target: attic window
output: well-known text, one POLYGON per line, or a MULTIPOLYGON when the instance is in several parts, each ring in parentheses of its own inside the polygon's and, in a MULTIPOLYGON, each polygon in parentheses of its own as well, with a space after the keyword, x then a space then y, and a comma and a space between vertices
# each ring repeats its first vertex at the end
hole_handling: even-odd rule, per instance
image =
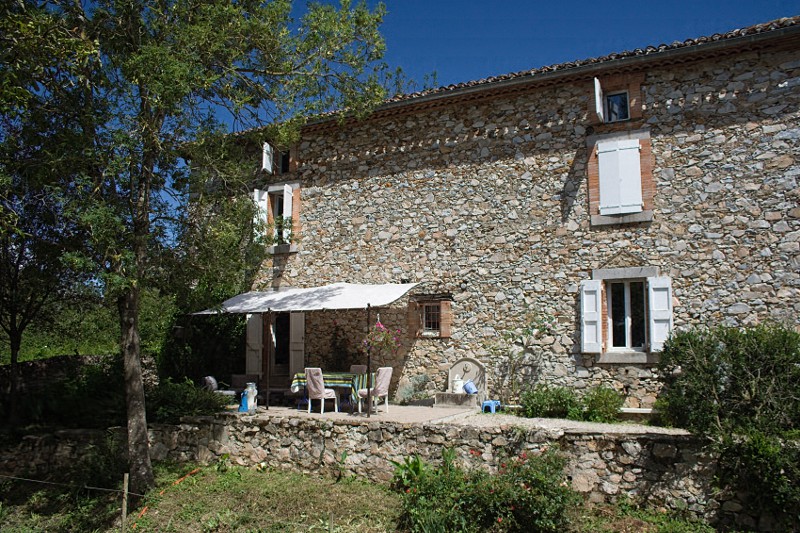
POLYGON ((615 122, 627 120, 630 118, 628 98, 627 92, 621 92, 617 93, 611 94, 605 96, 604 108, 606 122, 615 122))

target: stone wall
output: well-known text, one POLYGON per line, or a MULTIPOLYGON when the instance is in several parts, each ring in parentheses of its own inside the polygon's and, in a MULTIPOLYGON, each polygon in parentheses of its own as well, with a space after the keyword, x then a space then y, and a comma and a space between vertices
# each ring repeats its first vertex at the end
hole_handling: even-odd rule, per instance
MULTIPOLYGON (((341 471, 384 483, 391 479, 394 462, 416 453, 431 463, 440 463, 443 448, 453 448, 460 465, 495 471, 506 458, 523 452, 536 453, 553 446, 559 447, 568 457, 567 472, 575 489, 591 502, 608 502, 627 496, 639 498, 659 507, 684 510, 709 519, 750 526, 758 525, 757 518, 741 514, 741 503, 729 495, 714 495, 710 484, 714 467, 713 458, 702 452, 699 443, 687 435, 659 434, 657 427, 650 433, 598 433, 573 430, 533 429, 511 426, 478 427, 441 423, 409 424, 374 421, 337 421, 266 414, 262 412, 253 416, 232 414, 186 420, 179 426, 153 425, 150 430, 152 460, 211 463, 226 455, 233 463, 245 466, 265 465, 308 473, 332 473, 341 471)), ((25 437, 18 445, 0 451, 0 470, 3 474, 44 476, 79 463, 83 454, 99 445, 111 433, 124 439, 124 432, 119 428, 114 431, 66 431, 51 435, 25 437)))
MULTIPOLYGON (((339 281, 374 283, 421 281, 416 294, 446 292, 454 295, 451 339, 410 339, 398 380, 428 374, 437 390, 446 390, 446 369, 465 355, 483 360, 495 386, 508 382, 512 345, 504 339, 540 319, 553 320, 553 328, 535 338, 523 358, 528 383, 538 380, 580 388, 608 384, 627 394, 627 407, 651 407, 658 389, 653 361, 604 363, 596 356, 580 353, 579 283, 600 267, 651 266, 672 279, 675 327, 722 324, 745 325, 772 318, 797 324, 800 307, 800 126, 800 52, 766 50, 646 70, 642 84, 641 117, 614 127, 647 132, 652 144, 655 190, 652 222, 605 226, 591 225, 587 184, 588 138, 604 131, 589 114, 593 97, 591 77, 536 87, 506 96, 496 96, 397 116, 306 131, 298 148, 299 167, 289 178, 300 180, 302 237, 296 253, 266 261, 257 287, 276 285, 312 286, 339 281)), ((394 306, 402 314, 405 301, 394 306)), ((316 332, 306 329, 307 342, 316 332)))

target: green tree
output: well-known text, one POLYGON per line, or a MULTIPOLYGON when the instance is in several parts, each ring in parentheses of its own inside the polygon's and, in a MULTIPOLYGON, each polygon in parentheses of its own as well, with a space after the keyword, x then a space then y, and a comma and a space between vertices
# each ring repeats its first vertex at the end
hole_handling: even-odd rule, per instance
MULTIPOLYGON (((384 48, 378 29, 384 13, 383 5, 372 11, 364 4, 342 0, 340 5, 310 4, 302 17, 294 20, 291 1, 155 0, 105 0, 83 3, 70 0, 18 1, 21 23, 41 32, 41 19, 95 47, 97 52, 81 56, 76 69, 63 73, 62 86, 74 102, 78 153, 83 166, 75 171, 65 192, 70 193, 69 216, 80 223, 90 234, 80 254, 72 254, 72 265, 95 273, 107 297, 116 300, 119 317, 127 402, 128 436, 132 491, 141 493, 154 483, 149 456, 140 359, 139 318, 141 289, 164 280, 164 268, 180 226, 193 220, 178 215, 186 213, 190 178, 186 158, 197 168, 207 167, 217 150, 211 147, 225 129, 217 119, 223 109, 239 129, 275 124, 282 126, 253 130, 241 138, 259 142, 265 135, 286 140, 301 122, 296 118, 338 109, 358 115, 384 99, 391 74, 381 60, 384 48)), ((247 191, 252 171, 226 169, 213 177, 217 192, 229 196, 247 191)), ((28 93, 55 93, 63 89, 40 85, 28 93)), ((50 67, 49 57, 36 57, 44 70, 50 67)))

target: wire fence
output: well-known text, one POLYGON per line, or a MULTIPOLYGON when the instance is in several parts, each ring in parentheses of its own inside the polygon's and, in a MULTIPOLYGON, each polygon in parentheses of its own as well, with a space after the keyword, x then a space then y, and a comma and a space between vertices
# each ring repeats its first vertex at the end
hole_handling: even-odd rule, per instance
MULTIPOLYGON (((34 483, 70 488, 76 488, 76 486, 72 484, 24 478, 15 476, 9 476, 0 474, 0 478, 34 483)), ((108 492, 113 492, 122 494, 126 494, 139 497, 143 497, 144 495, 118 489, 107 488, 85 485, 79 488, 90 490, 108 492)))

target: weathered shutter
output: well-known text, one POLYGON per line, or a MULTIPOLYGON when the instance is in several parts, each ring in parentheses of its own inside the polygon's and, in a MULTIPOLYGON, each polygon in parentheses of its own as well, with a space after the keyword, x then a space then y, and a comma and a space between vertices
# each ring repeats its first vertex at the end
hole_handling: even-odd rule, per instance
POLYGON ((409 301, 408 308, 408 330, 411 338, 415 338, 420 336, 421 323, 421 319, 420 315, 421 311, 421 307, 416 301, 409 301))
POLYGON ((639 139, 622 139, 597 143, 597 153, 599 170, 600 214, 607 215, 641 212, 643 206, 641 180, 640 149, 639 139))
POLYGON ((289 374, 291 378, 294 374, 303 371, 305 364, 305 354, 304 350, 305 338, 305 316, 303 312, 292 312, 290 315, 290 345, 289 374))
POLYGON ((263 170, 269 173, 273 173, 273 147, 269 143, 265 142, 262 148, 262 170, 263 170))
POLYGON ((268 194, 266 190, 254 189, 253 194, 254 203, 256 204, 256 213, 254 217, 254 223, 257 227, 259 224, 263 226, 268 224, 268 194))
POLYGON ((581 351, 584 353, 602 353, 602 280, 585 280, 581 282, 580 293, 581 325, 581 351))
POLYGON ((448 338, 451 336, 452 324, 452 302, 447 300, 440 301, 440 327, 439 336, 443 338, 448 338))
POLYGON ((662 351, 664 343, 667 339, 673 326, 673 314, 671 280, 669 277, 652 277, 647 279, 648 291, 648 315, 649 325, 650 351, 662 351))
POLYGON ((595 111, 597 117, 600 122, 604 122, 604 97, 601 84, 598 78, 594 78, 595 111))
POLYGON ((262 314, 248 314, 246 326, 246 369, 244 373, 262 375, 262 314))
POLYGON ((292 186, 287 184, 283 186, 283 210, 282 215, 284 220, 283 233, 283 238, 284 242, 289 243, 292 227, 288 222, 292 219, 293 191, 292 186))

